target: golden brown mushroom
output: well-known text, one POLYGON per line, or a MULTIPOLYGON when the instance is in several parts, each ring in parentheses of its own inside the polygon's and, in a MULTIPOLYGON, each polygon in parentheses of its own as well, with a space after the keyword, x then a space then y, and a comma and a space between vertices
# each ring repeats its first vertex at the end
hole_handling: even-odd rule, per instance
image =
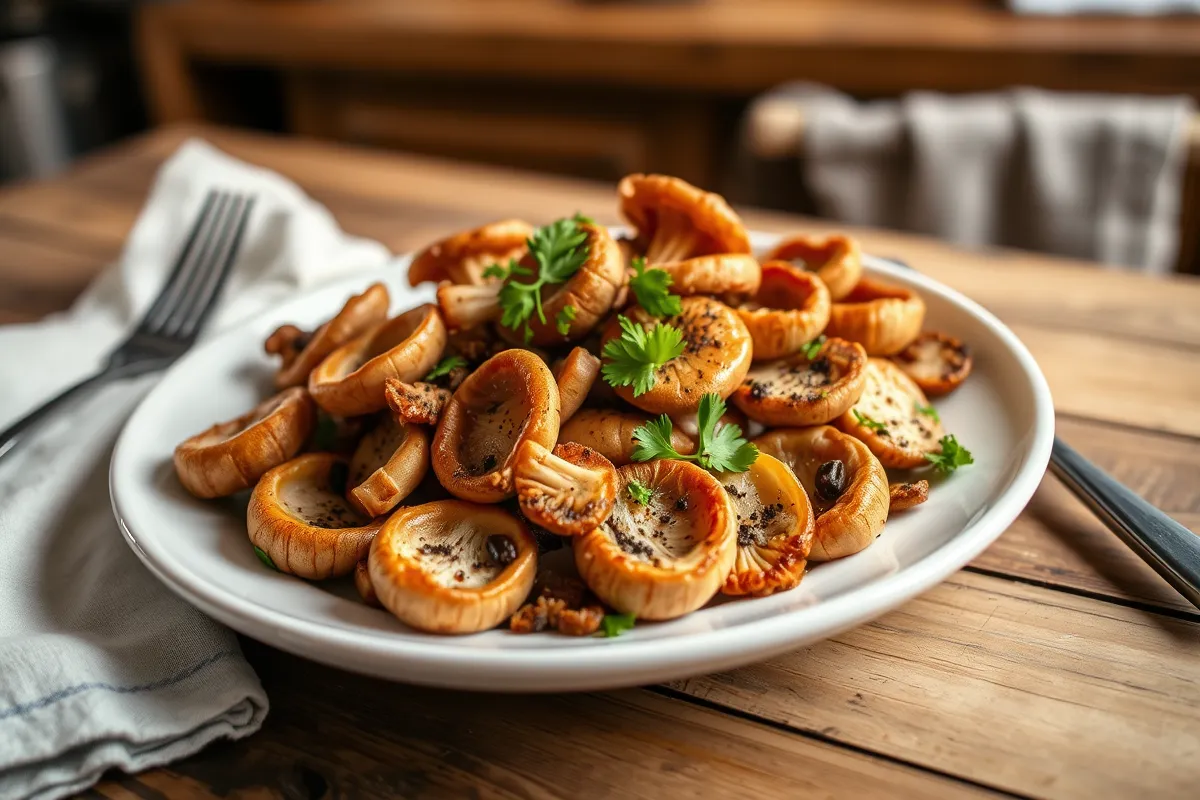
POLYGON ((441 414, 431 452, 434 471, 444 487, 458 497, 484 503, 498 502, 513 495, 513 467, 518 447, 527 439, 552 449, 559 434, 559 400, 557 386, 549 369, 541 359, 528 350, 505 350, 485 362, 460 385, 441 414))
POLYGON ((565 423, 578 411, 587 397, 600 373, 601 361, 583 347, 575 347, 555 366, 553 371, 559 392, 561 406, 560 413, 560 422, 565 423))
POLYGON ((944 333, 924 332, 892 358, 895 362, 928 396, 943 396, 956 389, 969 375, 973 364, 972 357, 967 347, 959 340, 944 333))
POLYGON ((911 508, 921 504, 928 500, 930 484, 926 479, 912 482, 893 483, 889 485, 889 494, 890 498, 889 513, 893 513, 911 508))
POLYGON ((720 195, 706 192, 678 178, 662 175, 631 174, 622 179, 618 185, 621 215, 637 230, 635 249, 644 255, 648 265, 676 262, 697 256, 727 254, 751 254, 751 248, 748 236, 740 219, 720 195))
POLYGON ((450 390, 441 388, 432 383, 421 381, 405 383, 390 377, 384 384, 385 398, 388 407, 399 421, 412 424, 436 425, 445 406, 453 395, 450 390))
POLYGON ((373 517, 387 513, 412 492, 425 476, 429 465, 429 434, 423 427, 413 424, 402 424, 389 415, 384 415, 373 430, 362 438, 351 460, 347 499, 366 516, 373 517))
POLYGON ((731 595, 765 595, 794 588, 803 577, 813 539, 814 521, 812 508, 807 495, 790 469, 771 455, 761 453, 746 472, 716 473, 716 477, 730 497, 737 516, 737 556, 731 572, 723 585, 723 593, 731 595))
POLYGON ((403 622, 423 631, 457 634, 477 632, 493 628, 515 612, 532 588, 536 572, 537 544, 525 525, 511 514, 495 506, 484 506, 458 500, 446 500, 400 509, 383 525, 371 548, 368 566, 371 583, 381 604, 403 622))
POLYGON ((862 276, 861 252, 857 241, 850 237, 842 235, 833 235, 822 238, 799 235, 782 240, 767 256, 765 260, 777 260, 800 263, 805 269, 816 273, 828 289, 832 300, 836 302, 850 293, 862 276))
POLYGON ((339 313, 310 334, 292 325, 281 326, 266 340, 265 349, 268 354, 280 355, 282 362, 275 378, 277 388, 304 385, 313 369, 337 348, 386 320, 390 301, 388 291, 382 283, 374 283, 363 292, 348 299, 339 313))
POLYGON ((356 564, 353 575, 353 579, 356 590, 365 604, 371 607, 378 608, 383 608, 370 582, 367 559, 363 558, 356 564))
POLYGON ((815 562, 827 561, 853 554, 867 547, 882 531, 889 513, 889 492, 886 474, 882 466, 862 442, 829 426, 807 428, 775 429, 753 440, 763 454, 774 456, 790 468, 806 491, 815 512, 814 538, 809 560, 815 562))
POLYGON ((502 314, 499 297, 503 285, 499 280, 481 285, 443 283, 437 290, 437 305, 450 331, 469 330, 500 319, 502 314))
POLYGON ((435 366, 446 345, 447 331, 437 308, 428 303, 404 313, 369 331, 335 350, 313 370, 309 378, 309 391, 318 405, 331 414, 339 416, 355 416, 381 410, 386 406, 384 383, 389 378, 410 382, 420 379, 435 366))
POLYGON ((864 389, 860 398, 837 421, 838 428, 863 441, 884 466, 901 469, 913 468, 928 465, 925 454, 938 452, 944 432, 938 418, 918 386, 894 363, 886 359, 870 358, 866 366, 864 389))
POLYGON ((344 496, 348 467, 345 459, 328 453, 313 453, 300 456, 267 472, 256 485, 247 508, 247 531, 252 544, 266 553, 278 570, 304 578, 316 580, 349 574, 359 560, 365 557, 380 524, 362 515, 349 504, 344 496))
POLYGON ((925 305, 919 295, 910 290, 863 277, 850 293, 832 305, 829 322, 825 334, 861 343, 869 356, 892 355, 904 349, 919 334, 925 315, 925 305))
POLYGON ((505 264, 512 258, 520 259, 527 251, 527 241, 534 231, 532 226, 522 220, 508 219, 456 234, 433 244, 415 255, 408 270, 409 284, 414 286, 427 281, 437 282, 448 281, 454 284, 479 285, 487 282, 482 273, 493 264, 505 264))
POLYGON ((173 461, 178 478, 185 488, 196 497, 207 499, 226 496, 251 487, 269 470, 283 463, 300 451, 315 423, 316 413, 309 395, 302 387, 294 387, 283 391, 236 419, 216 425, 182 442, 175 448, 173 461))
POLYGON ((825 328, 829 320, 831 303, 829 293, 820 278, 784 262, 774 261, 763 264, 761 285, 754 299, 738 306, 738 312, 753 339, 753 357, 756 362, 795 355, 808 343, 817 338, 825 328))
POLYGON ((736 514, 726 492, 712 475, 689 462, 662 459, 618 468, 619 484, 614 510, 602 526, 575 538, 573 546, 577 568, 590 589, 601 599, 619 612, 635 614, 640 619, 660 620, 678 617, 700 608, 720 590, 736 558, 736 514), (646 504, 639 503, 628 489, 633 481, 653 492, 646 504))
POLYGON ((729 253, 701 256, 672 262, 658 263, 653 266, 667 272, 672 278, 670 292, 681 296, 700 295, 711 295, 723 297, 727 302, 736 302, 754 295, 758 292, 762 275, 759 263, 752 255, 740 253, 729 253))
MULTIPOLYGON (((642 412, 587 408, 579 411, 561 427, 558 442, 563 443, 572 442, 577 443, 595 451, 615 465, 620 466, 631 463, 634 448, 633 433, 636 428, 650 421, 652 417, 642 412)), ((671 434, 671 443, 677 452, 685 454, 694 452, 695 441, 675 426, 671 434)))
POLYGON ((803 352, 786 359, 753 365, 744 382, 731 397, 732 402, 751 419, 769 426, 806 426, 831 422, 853 405, 863 393, 867 356, 859 344, 838 339, 828 339, 821 345, 816 357, 810 360, 803 352))
POLYGON ((558 444, 552 451, 533 441, 525 441, 518 450, 514 470, 516 490, 521 513, 533 524, 558 535, 571 536, 585 533, 600 525, 609 515, 614 504, 617 482, 616 471, 612 464, 596 451, 576 443, 558 444))

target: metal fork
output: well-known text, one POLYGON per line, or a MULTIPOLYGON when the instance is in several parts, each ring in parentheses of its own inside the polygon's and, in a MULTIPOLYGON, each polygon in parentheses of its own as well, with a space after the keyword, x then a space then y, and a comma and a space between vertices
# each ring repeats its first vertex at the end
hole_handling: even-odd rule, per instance
POLYGON ((12 449, 21 435, 63 405, 88 389, 119 379, 137 376, 164 369, 191 347, 212 311, 239 251, 246 224, 255 201, 251 196, 214 190, 209 192, 160 293, 129 337, 112 352, 99 372, 66 389, 11 425, 0 434, 0 458, 12 449))

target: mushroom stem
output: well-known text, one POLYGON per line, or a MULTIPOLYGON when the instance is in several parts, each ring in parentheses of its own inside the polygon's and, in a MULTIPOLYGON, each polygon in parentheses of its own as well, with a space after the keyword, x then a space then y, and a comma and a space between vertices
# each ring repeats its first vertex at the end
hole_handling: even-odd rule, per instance
POLYGON ((645 258, 648 264, 668 263, 681 260, 693 254, 698 238, 696 230, 685 215, 664 209, 653 237, 647 249, 645 258))
POLYGON ((444 285, 439 287, 437 291, 438 304, 449 327, 455 330, 474 327, 500 318, 501 312, 499 301, 499 294, 503 284, 498 281, 484 285, 444 285))
POLYGON ((569 536, 588 531, 603 523, 611 512, 616 492, 616 472, 612 464, 594 451, 573 443, 556 446, 556 453, 533 441, 526 441, 518 453, 514 480, 522 513, 534 523, 556 534, 569 536))

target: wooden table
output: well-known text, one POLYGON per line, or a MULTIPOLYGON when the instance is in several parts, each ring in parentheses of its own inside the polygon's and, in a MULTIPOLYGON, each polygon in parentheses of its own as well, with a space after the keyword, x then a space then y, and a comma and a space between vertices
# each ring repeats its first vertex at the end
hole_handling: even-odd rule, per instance
MULTIPOLYGON (((321 797, 364 795, 515 797, 682 796, 911 797, 1009 796, 1047 798, 1196 797, 1200 779, 1200 615, 1130 553, 1050 477, 1017 522, 971 566, 890 615, 822 643, 745 669, 643 689, 581 695, 493 696, 399 686, 326 668, 246 640, 246 651, 268 690, 273 706, 263 730, 244 742, 219 744, 184 762, 136 776, 113 775, 94 791, 111 799, 154 796, 321 797)), ((1148 279, 1031 255, 965 253, 919 238, 861 230, 866 250, 903 259, 982 302, 1012 326, 1040 361, 1055 395, 1060 433, 1068 442, 1195 531, 1200 523, 1200 280, 1148 279)), ((540 222, 576 209, 615 223, 613 188, 574 181, 206 128, 170 128, 96 156, 60 179, 0 190, 0 309, 8 321, 34 318, 65 306, 99 268, 118 254, 159 163, 188 135, 200 134, 238 157, 281 171, 328 206, 345 228, 405 251, 451 231, 509 214, 540 222)), ((816 229, 815 222, 747 211, 747 223, 766 230, 816 229)))

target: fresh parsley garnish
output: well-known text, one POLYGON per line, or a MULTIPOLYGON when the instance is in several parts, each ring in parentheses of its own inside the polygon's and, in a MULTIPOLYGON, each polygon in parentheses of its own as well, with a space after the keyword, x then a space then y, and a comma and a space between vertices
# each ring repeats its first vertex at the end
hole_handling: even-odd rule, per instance
POLYGON ((653 490, 637 480, 633 480, 627 486, 627 491, 631 499, 637 504, 644 505, 648 504, 653 495, 653 490))
POLYGON ((739 426, 732 424, 719 424, 720 417, 725 413, 725 403, 716 393, 707 393, 700 401, 697 417, 698 434, 696 453, 688 455, 679 454, 671 443, 673 424, 666 414, 635 428, 633 435, 635 445, 631 460, 640 462, 660 458, 694 461, 706 469, 721 472, 744 472, 755 462, 759 453, 758 448, 745 439, 739 426))
POLYGON ((594 219, 577 211, 573 217, 573 220, 578 224, 596 225, 596 224, 594 219))
POLYGON ((574 321, 577 315, 577 309, 572 305, 565 305, 556 316, 555 320, 558 333, 563 336, 567 336, 569 331, 571 322, 574 321))
POLYGON ((944 474, 952 473, 960 466, 968 465, 974 463, 971 453, 960 445, 953 434, 948 434, 940 439, 941 452, 924 454, 925 459, 932 463, 935 469, 944 474))
POLYGON ((601 632, 604 638, 612 638, 618 636, 622 633, 634 628, 637 616, 631 613, 629 614, 606 614, 601 623, 601 632))
POLYGON ((488 278, 494 277, 503 280, 508 278, 512 275, 518 275, 529 276, 533 275, 533 271, 520 265, 516 259, 511 259, 506 266, 498 262, 490 265, 482 273, 483 277, 488 278))
POLYGON ((494 269, 497 265, 490 266, 485 272, 485 276, 502 278, 504 282, 499 294, 499 303, 502 310, 501 324, 515 331, 523 327, 526 343, 532 338, 532 330, 527 323, 535 313, 542 324, 547 322, 542 305, 541 291, 543 286, 550 284, 560 284, 568 280, 587 260, 588 250, 584 245, 588 233, 581 229, 579 218, 564 218, 537 229, 527 241, 529 251, 537 264, 537 274, 513 261, 505 268, 494 269), (535 278, 530 282, 519 282, 514 279, 518 275, 535 278))
POLYGON ((457 355, 453 355, 444 358, 439 361, 430 372, 425 375, 423 380, 430 383, 440 377, 446 376, 453 370, 460 367, 465 367, 469 364, 464 357, 457 355))
POLYGON ((802 346, 801 351, 805 357, 810 361, 814 360, 817 356, 827 339, 826 335, 822 334, 816 338, 802 346))
POLYGON ((916 412, 919 414, 931 417, 934 422, 940 422, 940 417, 935 407, 931 405, 923 405, 917 402, 914 407, 916 412))
POLYGON ((644 257, 638 256, 631 261, 635 274, 630 279, 629 284, 640 306, 655 317, 670 317, 682 313, 681 297, 669 293, 668 288, 673 282, 671 275, 665 270, 658 268, 647 269, 644 257))
POLYGON ((852 415, 858 425, 873 431, 883 431, 887 429, 887 425, 861 413, 856 409, 852 409, 852 415))
POLYGON ((259 560, 266 566, 272 570, 279 571, 277 566, 273 562, 270 556, 262 549, 255 545, 253 549, 259 560))
POLYGON ((623 332, 621 336, 606 343, 602 351, 603 356, 609 360, 602 368, 601 372, 606 381, 613 387, 632 386, 634 397, 639 396, 650 390, 656 383, 655 373, 657 369, 682 353, 685 348, 681 332, 673 326, 657 323, 649 330, 619 314, 618 321, 623 332))

